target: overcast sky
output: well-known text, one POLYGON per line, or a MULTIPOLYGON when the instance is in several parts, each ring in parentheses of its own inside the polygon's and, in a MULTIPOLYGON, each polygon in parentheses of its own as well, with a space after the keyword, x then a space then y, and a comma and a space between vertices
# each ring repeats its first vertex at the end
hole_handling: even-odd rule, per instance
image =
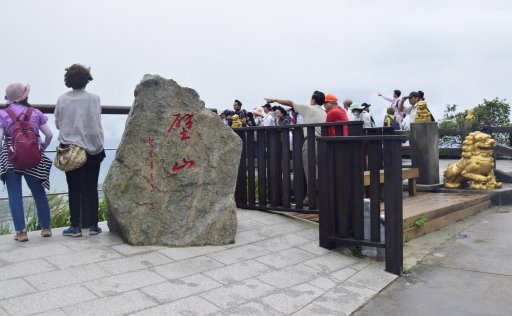
MULTIPOLYGON (((32 87, 30 98, 31 103, 55 103, 60 94, 66 91, 63 81, 64 68, 77 61, 91 67, 94 79, 87 89, 99 95, 104 105, 132 105, 134 88, 146 72, 174 79, 181 85, 196 89, 208 107, 231 108, 234 99, 240 99, 247 110, 263 104, 263 97, 289 98, 297 102, 308 102, 313 90, 335 93, 341 99, 349 97, 358 103, 367 102, 372 104, 372 113, 378 125, 382 124, 386 102, 376 96, 378 91, 390 96, 394 88, 406 93, 418 89, 424 91, 430 107, 437 119, 441 118, 445 104, 458 104, 465 108, 475 106, 484 99, 497 97, 511 99, 512 53, 512 1, 436 1, 305 1, 299 0, 245 1, 223 0, 187 1, 79 0, 0 0, 0 12, 2 49, 0 55, 0 89, 13 82, 29 83, 32 87)), ((109 117, 104 125, 108 142, 120 139, 124 125, 124 117, 109 117)))

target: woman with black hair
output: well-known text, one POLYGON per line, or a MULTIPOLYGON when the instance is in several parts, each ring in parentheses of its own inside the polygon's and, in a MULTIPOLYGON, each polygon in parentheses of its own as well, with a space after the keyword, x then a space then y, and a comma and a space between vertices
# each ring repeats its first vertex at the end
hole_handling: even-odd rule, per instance
POLYGON ((60 133, 58 138, 62 147, 73 144, 82 148, 87 152, 87 159, 83 167, 66 172, 66 178, 68 186, 71 221, 71 226, 63 232, 63 236, 82 237, 81 227, 89 227, 89 235, 97 235, 103 231, 98 226, 98 209, 99 203, 97 187, 101 162, 105 158, 103 129, 101 123, 101 109, 100 100, 98 96, 85 91, 85 87, 93 79, 90 73, 91 69, 79 64, 74 64, 67 69, 64 78, 66 87, 73 88, 58 99, 54 114, 57 127, 60 133))
POLYGON ((275 121, 277 126, 288 125, 290 125, 290 120, 287 114, 287 112, 284 108, 280 106, 276 106, 274 111, 276 119, 275 121))

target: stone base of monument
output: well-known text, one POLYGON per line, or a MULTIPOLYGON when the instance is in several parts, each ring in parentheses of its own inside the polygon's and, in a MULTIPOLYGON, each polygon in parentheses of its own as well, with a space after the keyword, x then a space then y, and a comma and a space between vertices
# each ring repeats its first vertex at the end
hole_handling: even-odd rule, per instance
POLYGON ((118 233, 129 243, 135 245, 195 246, 211 245, 224 245, 234 242, 237 229, 234 195, 236 180, 242 149, 242 140, 211 111, 206 108, 195 90, 179 86, 176 82, 154 75, 146 75, 135 89, 135 99, 127 119, 123 136, 103 187, 109 205, 107 216, 109 228, 118 233))

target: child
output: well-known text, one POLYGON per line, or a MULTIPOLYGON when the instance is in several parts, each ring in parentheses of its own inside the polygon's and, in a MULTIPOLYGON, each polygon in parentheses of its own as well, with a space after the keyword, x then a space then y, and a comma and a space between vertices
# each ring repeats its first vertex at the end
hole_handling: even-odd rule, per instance
POLYGON ((395 111, 394 107, 390 107, 388 108, 387 109, 387 114, 384 119, 384 123, 383 126, 386 127, 393 127, 394 130, 398 130, 400 129, 400 125, 396 118, 395 111))

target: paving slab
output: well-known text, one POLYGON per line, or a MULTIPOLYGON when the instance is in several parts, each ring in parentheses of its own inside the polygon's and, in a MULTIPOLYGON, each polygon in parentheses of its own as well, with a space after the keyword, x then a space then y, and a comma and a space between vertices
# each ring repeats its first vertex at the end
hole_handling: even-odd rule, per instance
POLYGON ((202 256, 175 262, 153 268, 151 269, 168 279, 176 279, 210 270, 216 269, 224 266, 224 265, 208 257, 202 256))
POLYGON ((97 265, 104 269, 112 274, 120 274, 128 272, 152 267, 169 263, 173 261, 173 260, 166 256, 160 253, 156 252, 149 252, 121 258, 100 262, 97 265))
POLYGON ((215 280, 224 284, 234 283, 240 281, 260 275, 265 273, 272 269, 268 266, 258 261, 254 260, 248 260, 242 262, 216 269, 204 272, 204 274, 215 280))
POLYGON ((34 259, 26 261, 14 263, 4 263, 0 268, 0 280, 11 279, 45 272, 54 270, 58 269, 55 266, 42 259, 34 259))
POLYGON ((197 274, 179 279, 175 279, 140 289, 141 291, 159 302, 164 303, 173 301, 204 292, 222 286, 222 284, 202 274, 197 274))
POLYGON ((267 284, 256 279, 249 279, 247 280, 231 284, 203 293, 199 295, 216 305, 222 308, 229 308, 238 305, 240 305, 250 300, 257 298, 262 297, 271 293, 275 290, 275 288, 267 284))
POLYGON ((84 287, 79 285, 73 285, 71 286, 45 291, 35 293, 8 299, 0 301, 0 306, 11 315, 28 315, 56 309, 67 306, 74 305, 79 303, 97 298, 95 295, 84 287))
POLYGON ((180 315, 286 315, 290 314, 305 315, 329 314, 340 315, 351 312, 372 296, 380 286, 385 286, 389 279, 384 272, 384 263, 354 257, 347 251, 329 251, 318 246, 318 224, 276 214, 238 210, 239 230, 235 243, 223 246, 175 248, 155 246, 132 246, 125 244, 119 236, 109 232, 105 222, 99 224, 105 231, 98 236, 89 236, 87 229, 81 238, 63 237, 61 228, 54 229, 53 238, 41 238, 38 232, 30 232, 30 242, 21 244, 13 241, 11 236, 0 236, 0 315, 22 315, 39 313, 46 315, 180 315))
POLYGON ((88 281, 100 279, 110 276, 109 272, 94 263, 86 265, 47 272, 26 276, 25 280, 38 290, 42 291, 76 284, 80 284, 88 281))
POLYGON ((19 296, 36 292, 37 290, 23 279, 19 278, 17 279, 12 279, 0 281, 0 300, 8 299, 9 298, 19 296))
POLYGON ((277 293, 262 298, 262 302, 274 309, 284 314, 290 314, 299 310, 303 308, 308 305, 320 296, 324 294, 324 291, 320 289, 309 284, 303 284, 281 291, 277 293))
POLYGON ((139 291, 131 291, 118 295, 97 299, 71 306, 65 307, 64 310, 67 315, 80 316, 82 315, 87 316, 98 316, 123 315, 158 305, 159 304, 139 291))
POLYGON ((100 297, 109 296, 132 290, 163 282, 167 279, 153 272, 146 270, 139 270, 133 272, 117 275, 102 279, 84 283, 84 286, 100 297))
POLYGON ((209 315, 219 310, 219 308, 213 304, 202 298, 197 296, 193 296, 187 298, 170 303, 144 310, 134 314, 138 316, 147 315, 192 315, 196 316, 209 315))

